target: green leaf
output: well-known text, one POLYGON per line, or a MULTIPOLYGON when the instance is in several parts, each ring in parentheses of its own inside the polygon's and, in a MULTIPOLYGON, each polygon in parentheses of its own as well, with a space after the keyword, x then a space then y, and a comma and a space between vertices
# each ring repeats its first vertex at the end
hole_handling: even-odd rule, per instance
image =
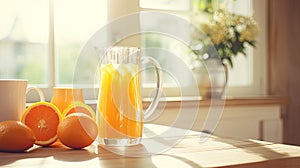
POLYGON ((256 47, 254 40, 253 42, 251 41, 246 41, 250 46, 255 47, 256 47))

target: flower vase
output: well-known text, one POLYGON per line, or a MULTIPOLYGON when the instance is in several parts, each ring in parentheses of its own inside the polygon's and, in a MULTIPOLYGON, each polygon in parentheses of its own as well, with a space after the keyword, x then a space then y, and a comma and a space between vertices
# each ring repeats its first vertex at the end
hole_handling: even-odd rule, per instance
POLYGON ((222 64, 219 59, 210 58, 212 59, 205 60, 205 65, 194 67, 193 70, 194 76, 197 81, 198 86, 200 94, 200 96, 204 99, 220 99, 224 97, 228 79, 228 71, 227 67, 222 64))
POLYGON ((200 66, 197 66, 192 68, 193 75, 197 83, 199 91, 199 95, 203 98, 207 98, 210 97, 210 91, 211 85, 210 81, 209 76, 206 69, 204 65, 200 66))

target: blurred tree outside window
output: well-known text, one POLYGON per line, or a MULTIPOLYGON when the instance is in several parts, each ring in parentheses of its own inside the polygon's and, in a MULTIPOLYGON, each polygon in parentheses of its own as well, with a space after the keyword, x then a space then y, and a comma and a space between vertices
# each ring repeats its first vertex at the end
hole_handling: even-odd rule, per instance
POLYGON ((82 47, 91 36, 106 23, 106 1, 102 0, 88 0, 90 1, 78 0, 74 1, 70 0, 0 0, 0 79, 28 79, 30 84, 46 87, 51 86, 68 85, 72 84, 74 67, 78 56, 82 47), (51 55, 50 50, 55 50, 51 55), (55 74, 50 74, 53 69, 55 74), (55 60, 54 64, 49 60, 55 60), (53 17, 53 21, 49 20, 53 17), (54 41, 49 43, 53 39, 54 41))

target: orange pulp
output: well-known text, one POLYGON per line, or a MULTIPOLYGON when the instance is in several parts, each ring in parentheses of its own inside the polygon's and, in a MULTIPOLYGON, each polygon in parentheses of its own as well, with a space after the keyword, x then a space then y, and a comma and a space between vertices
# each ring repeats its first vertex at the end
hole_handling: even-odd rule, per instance
POLYGON ((98 118, 99 138, 114 138, 118 139, 125 138, 136 138, 142 136, 142 131, 143 125, 142 121, 143 117, 142 110, 142 104, 140 94, 140 77, 138 73, 138 65, 132 64, 107 64, 101 66, 101 75, 99 96, 98 109, 98 118))

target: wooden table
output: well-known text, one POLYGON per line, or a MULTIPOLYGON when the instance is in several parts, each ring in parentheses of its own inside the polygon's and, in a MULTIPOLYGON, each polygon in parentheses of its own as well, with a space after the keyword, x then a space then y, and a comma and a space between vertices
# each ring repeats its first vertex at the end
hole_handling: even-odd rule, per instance
MULTIPOLYGON (((190 131, 184 138, 177 137, 178 143, 171 148, 158 154, 150 155, 147 151, 152 147, 143 144, 131 147, 122 148, 123 152, 134 152, 138 157, 128 157, 115 154, 95 145, 91 145, 83 150, 72 150, 64 147, 59 143, 54 144, 53 146, 48 148, 34 147, 29 152, 23 153, 0 153, 0 167, 8 167, 12 168, 17 167, 52 167, 50 168, 59 167, 109 167, 148 167, 152 168, 157 167, 241 167, 300 167, 300 147, 253 140, 244 140, 211 136, 201 143, 199 137, 199 132, 190 131)), ((149 135, 154 135, 154 139, 157 138, 157 143, 168 143, 168 138, 155 137, 155 134, 160 134, 169 128, 164 126, 154 125, 145 125, 145 131, 149 135)), ((171 137, 171 139, 176 139, 176 136, 171 137)))

